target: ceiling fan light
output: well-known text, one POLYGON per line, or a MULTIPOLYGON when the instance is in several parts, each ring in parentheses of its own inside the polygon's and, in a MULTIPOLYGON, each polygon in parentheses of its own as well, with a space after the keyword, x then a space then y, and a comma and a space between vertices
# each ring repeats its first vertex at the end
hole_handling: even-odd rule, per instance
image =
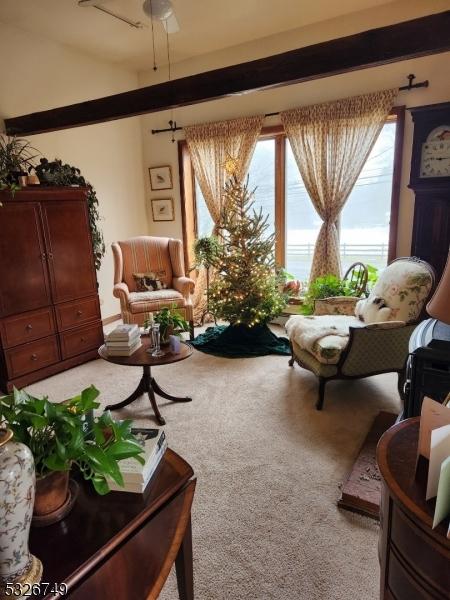
POLYGON ((143 4, 143 10, 146 15, 152 18, 163 21, 167 20, 173 13, 173 8, 170 0, 145 0, 143 4))

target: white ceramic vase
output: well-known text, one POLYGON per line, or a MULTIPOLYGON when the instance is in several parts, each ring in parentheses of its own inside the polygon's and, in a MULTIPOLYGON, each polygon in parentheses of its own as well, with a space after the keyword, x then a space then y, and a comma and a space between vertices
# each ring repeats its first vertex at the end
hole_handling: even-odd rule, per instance
POLYGON ((0 428, 0 598, 4 598, 7 583, 14 584, 16 591, 20 585, 38 583, 42 574, 42 563, 29 552, 28 543, 29 531, 33 512, 35 489, 35 473, 33 456, 29 448, 23 444, 14 441, 10 430, 0 428))

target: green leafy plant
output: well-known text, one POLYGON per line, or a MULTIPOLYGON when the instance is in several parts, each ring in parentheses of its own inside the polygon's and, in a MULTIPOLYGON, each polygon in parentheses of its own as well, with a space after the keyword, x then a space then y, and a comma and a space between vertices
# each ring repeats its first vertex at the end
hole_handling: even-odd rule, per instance
POLYGON ((8 189, 13 193, 20 189, 19 180, 19 175, 26 175, 29 170, 33 165, 33 161, 37 156, 37 152, 27 140, 15 137, 7 136, 0 134, 0 190, 8 189))
MULTIPOLYGON (((159 323, 160 325, 161 340, 167 340, 168 334, 180 336, 181 333, 189 331, 189 324, 183 317, 180 312, 176 310, 176 305, 173 305, 171 308, 165 307, 158 311, 154 316, 154 322, 159 323)), ((146 319, 144 322, 144 327, 148 328, 151 324, 151 319, 146 319)))
POLYGON ((368 281, 367 286, 369 290, 370 291, 373 287, 378 279, 379 274, 378 273, 378 268, 370 264, 366 264, 367 269, 368 273, 368 281))
POLYGON ((218 238, 213 235, 198 238, 194 243, 193 247, 195 258, 195 267, 203 266, 207 268, 213 263, 220 250, 220 244, 218 238))
POLYGON ((93 248, 95 266, 97 270, 100 269, 102 259, 105 253, 105 245, 103 235, 98 225, 100 218, 98 207, 98 199, 94 188, 81 174, 80 169, 64 163, 58 159, 50 161, 46 158, 41 158, 40 162, 37 166, 33 167, 42 185, 55 186, 81 186, 87 188, 87 198, 89 215, 89 219, 93 248))
POLYGON ((63 403, 57 404, 50 402, 47 397, 35 398, 24 391, 15 389, 11 394, 0 398, 0 422, 12 430, 16 440, 28 446, 33 454, 37 477, 43 477, 53 471, 69 471, 74 465, 78 468, 85 480, 91 481, 98 494, 105 494, 110 490, 107 481, 108 476, 119 485, 124 486, 123 478, 118 463, 123 459, 133 457, 144 465, 144 460, 140 455, 143 449, 131 432, 131 421, 114 421, 108 411, 98 418, 93 417, 93 409, 98 408, 100 404, 95 401, 100 392, 94 386, 90 386, 74 397, 63 403))
POLYGON ((302 309, 302 314, 312 314, 314 310, 314 304, 315 300, 331 297, 340 296, 353 296, 355 293, 355 284, 347 282, 333 275, 324 275, 326 276, 319 277, 313 282, 310 285, 306 294, 302 309))

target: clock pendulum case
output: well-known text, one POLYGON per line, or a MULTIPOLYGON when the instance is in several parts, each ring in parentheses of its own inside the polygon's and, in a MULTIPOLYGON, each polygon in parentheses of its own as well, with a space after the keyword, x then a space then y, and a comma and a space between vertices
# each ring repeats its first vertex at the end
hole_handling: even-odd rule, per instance
POLYGON ((450 240, 450 102, 410 108, 414 124, 414 133, 409 187, 415 192, 414 220, 411 250, 411 254, 429 262, 436 271, 436 281, 439 281, 443 271, 449 250, 450 240))

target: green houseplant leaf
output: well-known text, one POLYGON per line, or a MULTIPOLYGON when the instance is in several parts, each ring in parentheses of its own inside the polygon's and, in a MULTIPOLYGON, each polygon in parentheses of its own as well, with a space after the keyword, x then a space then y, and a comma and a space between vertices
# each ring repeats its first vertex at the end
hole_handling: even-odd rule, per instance
POLYGON ((131 432, 131 421, 114 421, 109 411, 94 419, 92 412, 100 406, 96 400, 100 392, 93 386, 90 386, 77 395, 60 404, 51 403, 47 397, 37 398, 28 395, 25 391, 14 389, 12 394, 0 398, 0 423, 5 424, 13 431, 15 438, 28 446, 33 454, 37 476, 42 477, 53 471, 69 471, 73 465, 77 466, 83 477, 92 482, 97 492, 103 494, 109 491, 106 477, 110 477, 118 484, 123 486, 123 479, 120 469, 120 461, 126 458, 134 458, 143 464, 142 454, 143 449, 131 432))

